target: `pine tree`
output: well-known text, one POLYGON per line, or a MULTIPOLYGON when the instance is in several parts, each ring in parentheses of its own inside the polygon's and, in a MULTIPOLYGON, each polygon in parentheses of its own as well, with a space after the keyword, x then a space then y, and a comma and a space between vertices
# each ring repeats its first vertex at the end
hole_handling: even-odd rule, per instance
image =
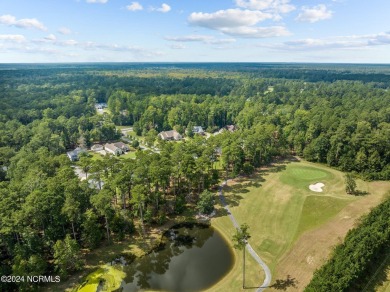
POLYGON ((241 227, 236 229, 236 233, 233 237, 234 246, 233 244, 234 249, 243 250, 243 289, 245 289, 245 249, 247 242, 247 240, 251 237, 248 231, 248 227, 249 228, 247 224, 243 224, 240 226, 241 227))
POLYGON ((348 194, 355 194, 356 192, 356 183, 354 178, 352 174, 351 173, 347 173, 345 176, 346 192, 348 194))

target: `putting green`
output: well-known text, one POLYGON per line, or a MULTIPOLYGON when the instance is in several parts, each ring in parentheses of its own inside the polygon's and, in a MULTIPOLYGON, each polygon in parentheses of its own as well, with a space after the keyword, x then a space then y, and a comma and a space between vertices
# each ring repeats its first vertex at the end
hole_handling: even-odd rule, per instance
POLYGON ((100 281, 104 282, 103 287, 100 291, 104 292, 105 291, 114 291, 120 288, 123 279, 125 278, 126 274, 122 271, 114 266, 106 264, 101 267, 101 268, 94 272, 89 275, 86 280, 81 286, 77 288, 76 292, 87 292, 98 291, 100 281))
POLYGON ((280 182, 296 187, 308 189, 309 184, 319 182, 323 182, 326 186, 326 181, 333 177, 331 173, 325 170, 314 167, 301 165, 297 164, 290 164, 286 166, 286 171, 283 172, 280 177, 280 182))

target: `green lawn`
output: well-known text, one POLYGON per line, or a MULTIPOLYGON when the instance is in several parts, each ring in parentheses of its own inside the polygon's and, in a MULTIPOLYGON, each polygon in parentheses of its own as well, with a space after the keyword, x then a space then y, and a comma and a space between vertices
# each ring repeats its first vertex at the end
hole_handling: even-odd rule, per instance
POLYGON ((126 133, 128 134, 126 135, 131 136, 132 139, 137 139, 140 143, 144 143, 144 141, 145 137, 143 136, 137 136, 135 132, 134 131, 130 131, 126 133))
POLYGON ((132 158, 133 160, 136 156, 136 151, 128 151, 127 153, 119 156, 119 159, 127 159, 132 158))
POLYGON ((92 151, 87 152, 92 156, 91 159, 94 160, 102 160, 103 158, 104 157, 100 154, 92 151))
MULTIPOLYGON (((233 213, 239 224, 248 223, 251 236, 249 241, 258 254, 269 266, 273 274, 273 281, 285 264, 293 267, 288 273, 302 275, 302 283, 309 278, 317 266, 304 265, 305 270, 297 271, 300 267, 299 263, 305 262, 307 258, 299 258, 305 254, 305 249, 302 249, 301 254, 293 255, 288 263, 283 261, 298 241, 302 239, 304 235, 323 228, 327 225, 327 232, 332 232, 333 229, 344 228, 341 233, 345 234, 349 227, 338 223, 348 219, 339 218, 342 211, 348 210, 354 219, 371 209, 367 204, 357 204, 362 200, 368 200, 372 206, 377 204, 386 189, 390 189, 390 184, 384 183, 379 187, 373 187, 374 183, 358 181, 359 188, 370 190, 373 194, 366 197, 358 197, 347 195, 344 188, 344 178, 342 173, 322 165, 301 161, 299 162, 289 162, 277 164, 249 178, 239 178, 225 187, 225 195, 233 213), (322 193, 317 193, 310 190, 308 185, 322 181, 325 185, 322 193), (329 226, 332 222, 336 222, 334 226, 329 226)), ((231 273, 209 291, 241 291, 241 265, 240 254, 236 253, 237 261, 231 273)), ((235 229, 229 219, 224 213, 212 220, 212 224, 218 228, 230 241, 235 229)), ((335 236, 326 240, 322 239, 318 250, 330 252, 332 247, 339 238, 335 236)), ((247 280, 251 283, 262 281, 264 275, 260 272, 247 276, 247 280)), ((314 246, 313 238, 308 237, 306 244, 314 246)), ((249 264, 248 269, 257 269, 256 264, 249 264)), ((302 291, 303 285, 293 291, 302 291)), ((319 259, 315 264, 320 265, 319 259)))
MULTIPOLYGON (((311 210, 317 208, 317 199, 306 200, 308 196, 315 197, 320 195, 322 201, 335 200, 331 197, 323 197, 329 192, 315 193, 309 190, 309 185, 319 181, 323 182, 327 186, 337 183, 338 179, 327 170, 312 166, 304 162, 298 163, 294 162, 280 167, 279 172, 275 166, 275 172, 265 171, 251 180, 242 179, 239 183, 227 188, 227 195, 231 202, 231 209, 239 223, 246 222, 252 229, 253 247, 260 251, 272 269, 275 268, 275 260, 282 256, 291 245, 298 234, 316 225, 316 222, 323 222, 340 210, 340 206, 329 204, 329 208, 324 213, 322 209, 318 211, 320 215, 313 223, 312 217, 319 214, 313 214, 311 210)), ((339 193, 340 197, 347 197, 343 193, 339 193)))
POLYGON ((324 223, 330 218, 334 216, 344 208, 353 198, 349 199, 349 198, 344 199, 327 196, 320 196, 316 195, 306 197, 301 214, 301 216, 296 234, 296 238, 305 231, 319 226, 324 223))
POLYGON ((327 181, 331 180, 333 175, 329 172, 325 170, 310 166, 304 165, 288 165, 287 170, 282 173, 280 177, 280 181, 285 184, 287 184, 300 189, 307 189, 309 184, 313 184, 319 182, 327 181))

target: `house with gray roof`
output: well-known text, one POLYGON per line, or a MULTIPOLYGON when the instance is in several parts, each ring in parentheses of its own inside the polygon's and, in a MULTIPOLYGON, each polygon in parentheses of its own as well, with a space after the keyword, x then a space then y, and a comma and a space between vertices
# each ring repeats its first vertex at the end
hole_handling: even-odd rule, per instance
POLYGON ((113 143, 113 145, 121 149, 123 151, 121 152, 126 152, 130 150, 130 148, 125 143, 121 142, 115 142, 117 143, 113 143))
POLYGON ((203 126, 194 126, 193 129, 193 133, 196 134, 204 135, 204 131, 202 127, 203 126))
POLYGON ((68 158, 72 161, 76 161, 79 160, 79 157, 81 153, 86 153, 86 150, 80 147, 78 147, 72 151, 67 152, 67 154, 68 158))
POLYGON ((172 130, 168 131, 164 131, 160 133, 159 134, 158 136, 163 140, 168 141, 173 140, 177 141, 182 139, 182 136, 175 130, 172 130))

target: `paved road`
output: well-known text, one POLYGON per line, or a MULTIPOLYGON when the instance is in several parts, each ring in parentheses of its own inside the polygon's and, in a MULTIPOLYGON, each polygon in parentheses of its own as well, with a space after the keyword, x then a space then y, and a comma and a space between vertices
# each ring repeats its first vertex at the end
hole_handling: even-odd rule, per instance
MULTIPOLYGON (((246 248, 247 250, 255 261, 261 266, 264 271, 265 275, 265 278, 263 283, 260 287, 256 289, 256 292, 261 292, 265 290, 270 285, 272 277, 271 272, 269 268, 265 263, 257 254, 253 249, 249 243, 246 243, 246 248)), ((235 228, 239 228, 239 225, 235 218, 231 212, 229 207, 223 194, 222 188, 226 185, 226 181, 220 186, 219 191, 219 196, 223 206, 232 222, 235 228)))

